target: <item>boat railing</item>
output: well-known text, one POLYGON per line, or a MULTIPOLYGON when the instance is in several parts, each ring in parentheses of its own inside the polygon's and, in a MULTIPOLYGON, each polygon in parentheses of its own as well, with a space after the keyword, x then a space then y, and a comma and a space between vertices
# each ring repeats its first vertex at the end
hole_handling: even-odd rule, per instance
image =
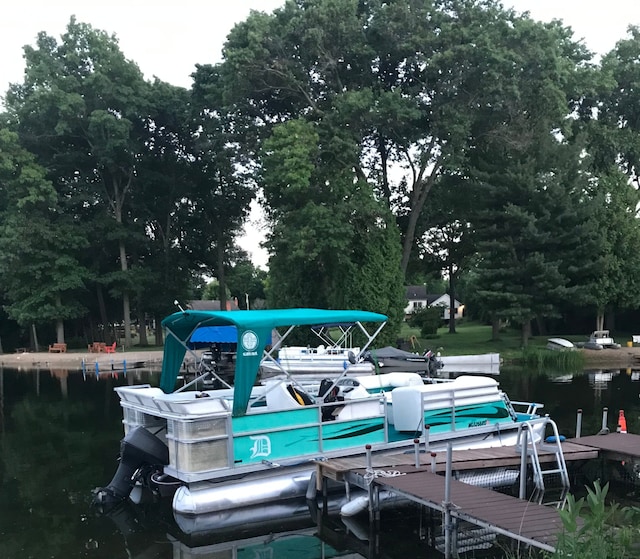
POLYGON ((538 411, 544 407, 545 405, 537 402, 533 402, 517 401, 511 400, 510 402, 516 412, 522 413, 530 416, 534 416, 538 415, 538 411), (522 410, 516 409, 516 405, 517 406, 523 409, 522 410))
POLYGON ((457 419, 457 413, 460 408, 468 408, 472 406, 501 402, 505 407, 505 417, 493 421, 481 414, 464 427, 483 427, 490 424, 510 420, 508 408, 502 399, 496 383, 465 385, 454 382, 446 384, 426 385, 419 387, 403 387, 395 389, 392 393, 391 398, 393 414, 393 422, 397 431, 421 431, 429 421, 429 412, 438 414, 438 429, 447 428, 453 431, 461 428, 457 419), (442 410, 447 410, 450 415, 446 423, 442 422, 442 410))

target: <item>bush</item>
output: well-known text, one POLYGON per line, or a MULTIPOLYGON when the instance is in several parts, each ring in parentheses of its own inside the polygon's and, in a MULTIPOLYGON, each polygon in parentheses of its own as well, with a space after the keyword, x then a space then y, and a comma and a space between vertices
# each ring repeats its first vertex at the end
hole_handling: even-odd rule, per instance
POLYGON ((435 336, 442 320, 442 308, 435 307, 433 308, 427 307, 413 313, 408 320, 408 324, 412 327, 420 329, 420 333, 423 338, 435 336))

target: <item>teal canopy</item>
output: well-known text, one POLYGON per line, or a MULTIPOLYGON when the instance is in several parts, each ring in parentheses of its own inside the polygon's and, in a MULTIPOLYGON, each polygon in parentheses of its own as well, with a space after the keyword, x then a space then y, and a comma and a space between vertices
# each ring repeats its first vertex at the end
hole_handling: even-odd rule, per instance
POLYGON ((388 318, 384 315, 367 311, 349 310, 332 310, 305 308, 289 309, 222 311, 197 311, 189 310, 172 314, 163 320, 162 325, 167 330, 160 386, 164 392, 172 392, 191 337, 198 328, 210 326, 235 326, 237 330, 237 345, 233 413, 234 417, 245 414, 253 386, 256 380, 265 346, 270 343, 272 328, 295 326, 311 326, 330 323, 385 322, 388 318))

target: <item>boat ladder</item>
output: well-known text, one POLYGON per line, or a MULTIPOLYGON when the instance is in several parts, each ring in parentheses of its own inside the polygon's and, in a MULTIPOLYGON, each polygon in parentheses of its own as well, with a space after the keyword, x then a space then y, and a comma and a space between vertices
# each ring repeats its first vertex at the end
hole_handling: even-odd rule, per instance
POLYGON ((530 461, 532 466, 534 483, 537 490, 544 491, 545 487, 544 476, 559 475, 563 488, 569 488, 570 484, 567 468, 562 449, 560 437, 556 423, 547 416, 537 419, 523 422, 519 430, 516 446, 516 450, 521 453, 522 458, 521 465, 521 496, 522 498, 524 474, 527 462, 530 461), (540 460, 539 452, 549 452, 555 455, 555 467, 550 469, 543 469, 540 460), (533 434, 533 427, 544 422, 544 427, 540 441, 536 443, 533 434), (552 435, 545 439, 547 427, 551 427, 552 435))

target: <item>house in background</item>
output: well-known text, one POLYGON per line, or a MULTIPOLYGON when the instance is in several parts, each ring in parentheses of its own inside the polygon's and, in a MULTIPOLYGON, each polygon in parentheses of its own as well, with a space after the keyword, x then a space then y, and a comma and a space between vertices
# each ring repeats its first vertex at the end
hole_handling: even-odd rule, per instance
MULTIPOLYGON (((450 296, 447 294, 428 294, 424 285, 406 286, 406 295, 407 305, 405 308, 405 316, 409 315, 424 308, 431 307, 442 307, 443 311, 442 316, 443 320, 449 320, 450 310, 450 296)), ((454 299, 455 319, 459 319, 463 317, 464 306, 456 299, 454 299)))

